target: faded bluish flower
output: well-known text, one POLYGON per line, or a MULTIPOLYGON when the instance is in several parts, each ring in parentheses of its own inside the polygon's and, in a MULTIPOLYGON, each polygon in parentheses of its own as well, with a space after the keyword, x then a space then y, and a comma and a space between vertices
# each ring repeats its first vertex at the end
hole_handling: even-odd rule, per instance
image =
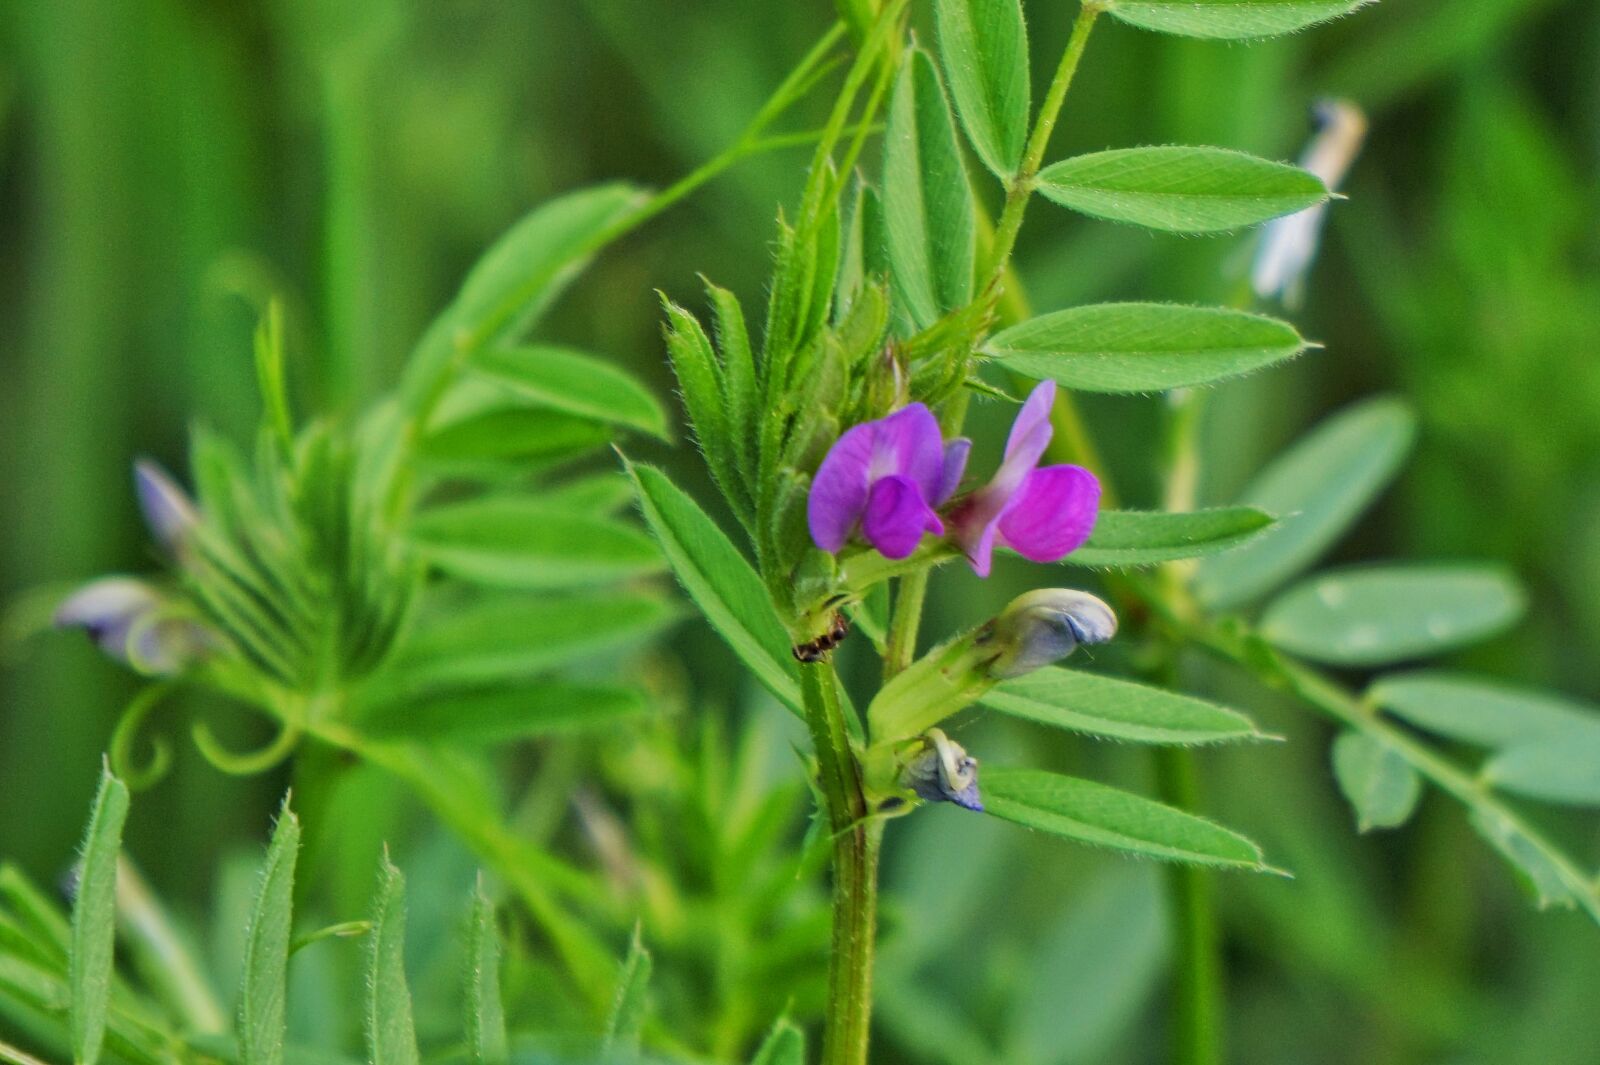
POLYGON ((1036 468, 1054 432, 1049 419, 1057 385, 1047 380, 1034 389, 1016 417, 1007 442, 1003 462, 989 483, 964 500, 952 516, 954 536, 980 578, 990 574, 994 547, 1004 544, 1034 562, 1056 562, 1083 544, 1092 530, 1097 516, 1101 489, 1097 478, 1087 469, 1072 464, 1036 468))
POLYGON ((884 418, 856 426, 842 434, 829 451, 815 475, 808 501, 808 524, 814 542, 825 551, 838 552, 858 530, 871 545, 889 559, 909 557, 926 531, 942 535, 944 526, 935 509, 955 491, 964 469, 970 442, 960 439, 945 447, 936 419, 925 405, 916 402, 884 418))
POLYGON ((209 633, 199 624, 175 610, 173 604, 148 582, 128 577, 107 577, 92 582, 75 592, 58 607, 52 620, 58 628, 82 628, 107 655, 147 674, 164 675, 177 672, 213 644, 209 633))
POLYGON ((1000 655, 988 667, 989 677, 1003 680, 1027 674, 1071 655, 1080 644, 1094 645, 1107 642, 1114 637, 1119 622, 1109 604, 1088 593, 1070 589, 1042 589, 1019 596, 994 621, 991 643, 1001 649, 1000 655))
POLYGON ((180 550, 189 533, 200 521, 198 510, 192 500, 168 473, 151 460, 140 460, 135 465, 135 483, 139 504, 147 525, 155 538, 167 550, 175 554, 180 550))
MULTIPOLYGON (((1301 303, 1305 279, 1317 252, 1328 204, 1324 203, 1273 221, 1266 227, 1257 251, 1251 275, 1252 290, 1262 299, 1277 299, 1292 307, 1301 303)), ((1338 188, 1359 153, 1368 126, 1362 110, 1347 101, 1325 100, 1318 103, 1315 113, 1319 129, 1301 159, 1301 166, 1321 179, 1331 192, 1338 188)))
POLYGON ((978 762, 958 744, 948 738, 940 729, 932 728, 923 737, 925 745, 902 769, 901 783, 926 801, 948 801, 975 812, 983 812, 977 777, 978 762))

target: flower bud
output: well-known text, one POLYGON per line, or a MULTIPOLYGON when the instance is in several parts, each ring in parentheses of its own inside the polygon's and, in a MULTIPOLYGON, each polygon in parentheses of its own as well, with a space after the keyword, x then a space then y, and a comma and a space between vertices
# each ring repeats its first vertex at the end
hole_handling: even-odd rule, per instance
POLYGON ((977 760, 968 754, 962 746, 949 739, 940 729, 932 728, 923 736, 925 746, 906 763, 901 772, 900 783, 926 801, 949 801, 975 812, 983 812, 977 778, 977 760))
POLYGON ((139 503, 146 523, 153 535, 163 548, 175 554, 180 550, 191 529, 200 523, 199 513, 192 500, 166 471, 152 461, 141 460, 135 464, 135 481, 139 503))
POLYGON ((1021 676, 1067 657, 1081 644, 1095 645, 1109 641, 1117 632, 1117 618, 1108 604, 1093 595, 1072 589, 1042 589, 1017 597, 993 623, 991 645, 1000 652, 988 668, 989 676, 1001 680, 1021 676))
POLYGON ((172 605, 155 587, 141 580, 125 577, 109 577, 91 582, 65 600, 57 609, 53 621, 58 628, 82 628, 108 656, 151 676, 176 673, 213 646, 212 634, 172 605))

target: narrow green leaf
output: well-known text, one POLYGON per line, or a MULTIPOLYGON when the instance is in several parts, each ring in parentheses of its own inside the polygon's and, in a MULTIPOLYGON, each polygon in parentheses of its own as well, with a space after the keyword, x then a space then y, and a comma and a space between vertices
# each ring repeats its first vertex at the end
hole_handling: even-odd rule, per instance
POLYGON ((1029 104, 1028 45, 1020 0, 940 0, 935 4, 940 52, 957 112, 978 156, 1001 179, 1011 177, 1021 162, 1028 130, 1029 104))
POLYGON ((513 392, 533 404, 587 418, 640 430, 665 440, 668 436, 665 412, 650 391, 631 374, 607 360, 571 349, 551 346, 495 347, 481 352, 471 365, 477 372, 505 385, 513 392))
POLYGON ((883 192, 888 260, 896 300, 919 329, 929 326, 945 313, 971 301, 976 243, 973 204, 952 121, 937 70, 925 52, 917 49, 907 58, 899 74, 890 103, 886 128, 883 192))
POLYGON ((1573 906, 1576 900, 1561 870, 1544 850, 1515 824, 1480 810, 1474 810, 1469 818, 1472 825, 1502 856, 1520 876, 1535 898, 1540 908, 1573 906))
POLYGON ((1126 23, 1154 31, 1184 36, 1217 39, 1245 39, 1290 33, 1351 12, 1374 0, 1109 0, 1106 7, 1110 14, 1126 23))
POLYGON ((1586 729, 1515 743, 1491 759, 1482 769, 1482 778, 1494 787, 1528 797, 1554 803, 1585 806, 1600 805, 1600 725, 1589 723, 1586 729))
POLYGON ((1148 799, 1095 782, 1034 770, 984 769, 981 779, 983 802, 987 813, 1053 835, 1160 860, 1273 872, 1265 863, 1260 848, 1247 838, 1207 820, 1148 799))
POLYGON ((117 865, 123 828, 129 808, 129 791, 107 768, 103 772, 83 841, 76 895, 72 915, 68 970, 71 1040, 76 1065, 95 1065, 99 1058, 106 1029, 114 961, 117 865))
POLYGON ((636 926, 630 944, 628 954, 622 965, 616 992, 605 1031, 604 1044, 608 1053, 618 1049, 637 1050, 645 1017, 647 1002, 646 997, 652 969, 651 955, 643 946, 640 929, 636 926))
POLYGON ((1266 609, 1260 632, 1276 646, 1317 662, 1356 667, 1383 665, 1437 654, 1492 637, 1513 625, 1525 610, 1525 596, 1513 576, 1493 566, 1368 566, 1321 575, 1288 590, 1266 609))
POLYGON ((754 489, 740 471, 754 468, 744 464, 755 449, 748 440, 743 445, 735 444, 735 423, 731 420, 727 397, 733 383, 724 383, 724 374, 714 349, 698 319, 684 309, 664 299, 663 306, 669 320, 665 329, 667 348, 689 421, 713 478, 737 516, 749 527, 754 516, 754 489))
POLYGON ((750 1065, 805 1065, 805 1039, 803 1031, 787 1018, 782 1018, 774 1024, 751 1060, 750 1065))
POLYGON ((729 430, 739 469, 754 469, 757 461, 755 442, 759 412, 758 378, 753 347, 741 304, 732 292, 707 282, 706 289, 713 306, 717 348, 721 355, 723 371, 721 376, 729 430))
MULTIPOLYGON (((614 434, 608 426, 590 419, 550 410, 503 402, 452 417, 436 419, 421 442, 421 455, 432 463, 455 467, 515 462, 519 474, 531 473, 531 468, 572 460, 609 442, 614 434)), ((479 384, 469 379, 462 384, 479 384)))
POLYGON ((1179 233, 1205 233, 1232 230, 1303 210, 1328 199, 1328 190, 1319 178, 1297 167, 1225 149, 1205 147, 1163 146, 1113 150, 1074 157, 1046 167, 1039 175, 1039 191, 1047 198, 1086 215, 1179 233))
POLYGON ((1263 734, 1243 715, 1201 699, 1119 679, 1081 671, 1049 667, 1001 684, 978 700, 991 709, 1058 728, 1140 743, 1195 745, 1263 738, 1263 734))
POLYGON ((1487 747, 1502 747, 1592 731, 1600 726, 1600 708, 1538 690, 1509 685, 1493 679, 1436 671, 1421 671, 1384 677, 1369 689, 1366 699, 1416 726, 1455 739, 1487 747))
POLYGON ((633 491, 631 483, 617 471, 608 471, 603 473, 574 480, 544 490, 539 498, 546 505, 560 508, 582 514, 599 515, 613 515, 633 501, 633 491))
POLYGON ((512 687, 489 687, 436 693, 415 702, 387 704, 364 720, 369 731, 376 737, 474 744, 488 744, 524 740, 583 729, 613 726, 625 719, 644 714, 649 708, 641 691, 619 685, 537 680, 520 682, 512 687))
POLYGON ((1074 564, 1098 567, 1130 567, 1213 555, 1243 545, 1274 526, 1275 520, 1270 514, 1253 507, 1227 507, 1180 513, 1103 510, 1087 543, 1064 560, 1074 564))
POLYGON ((1011 369, 1035 378, 1050 378, 1072 389, 1106 393, 1141 393, 1208 384, 1257 370, 1300 354, 1309 345, 1285 322, 1235 310, 1148 303, 1121 303, 1083 306, 1043 315, 1003 330, 990 339, 986 349, 1011 369))
POLYGON ((366 1028, 367 1045, 372 1065, 419 1065, 420 1058, 414 1024, 412 1000, 404 969, 404 950, 406 909, 404 877, 385 853, 380 867, 370 942, 366 1028))
POLYGON ((1336 782, 1355 810, 1359 831, 1366 832, 1374 828, 1395 828, 1409 820, 1421 796, 1422 782, 1418 774, 1400 753, 1379 739, 1361 733, 1345 732, 1336 739, 1332 748, 1332 758, 1336 782))
POLYGON ((244 1065, 282 1065, 286 1027, 287 967, 291 944, 294 882, 300 839, 300 824, 285 798, 266 856, 255 901, 246 930, 239 1018, 240 1051, 244 1065))
POLYGON ((801 709, 798 680, 787 634, 758 575, 713 521, 657 468, 624 461, 638 492, 641 510, 678 579, 704 615, 756 677, 777 698, 798 713, 801 709))
POLYGON ((1395 399, 1378 398, 1353 406, 1328 419, 1263 470, 1239 500, 1279 516, 1278 524, 1254 543, 1226 555, 1202 562, 1197 573, 1197 592, 1205 604, 1218 610, 1247 602, 1275 588, 1310 565, 1344 534, 1394 476, 1415 441, 1415 419, 1405 406, 1395 399))
POLYGON ((414 517, 411 538, 436 567, 463 579, 494 586, 544 590, 590 586, 646 574, 661 569, 661 556, 641 531, 611 519, 575 513, 526 496, 496 495, 430 508, 414 517))
POLYGON ((467 947, 467 965, 468 1041, 472 1060, 479 1065, 505 1065, 509 1060, 509 1047, 500 986, 501 947, 494 906, 485 893, 481 876, 473 894, 468 926, 467 947))

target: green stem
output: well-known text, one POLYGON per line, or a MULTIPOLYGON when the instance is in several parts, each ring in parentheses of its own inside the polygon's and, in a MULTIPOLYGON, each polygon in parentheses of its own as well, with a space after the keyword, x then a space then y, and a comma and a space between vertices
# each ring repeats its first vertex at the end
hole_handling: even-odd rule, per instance
POLYGON ((822 1065, 866 1065, 872 1001, 872 972, 876 925, 878 859, 882 835, 882 821, 868 816, 859 763, 851 746, 832 664, 821 663, 802 668, 802 687, 807 723, 817 755, 820 785, 833 842, 833 919, 822 1065))
POLYGON ((885 643, 883 659, 883 679, 885 683, 908 667, 914 659, 931 568, 925 568, 902 577, 897 584, 893 613, 885 643))
MULTIPOLYGON (((1223 1060, 1222 1017, 1222 975, 1212 876, 1207 871, 1188 865, 1171 865, 1165 870, 1177 938, 1177 961, 1172 1018, 1172 1060, 1179 1065, 1218 1065, 1223 1060)), ((1164 802, 1180 809, 1195 810, 1198 799, 1198 782, 1193 752, 1182 748, 1161 748, 1156 751, 1158 789, 1164 802)))

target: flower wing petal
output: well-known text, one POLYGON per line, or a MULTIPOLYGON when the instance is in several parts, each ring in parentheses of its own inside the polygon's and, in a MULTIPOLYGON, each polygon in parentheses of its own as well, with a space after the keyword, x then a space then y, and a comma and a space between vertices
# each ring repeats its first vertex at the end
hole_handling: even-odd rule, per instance
POLYGON ((1097 517, 1101 487, 1094 474, 1080 466, 1061 465, 1037 469, 1028 474, 999 517, 998 526, 1005 543, 1029 560, 1044 563, 1057 561, 1081 546, 1091 533, 1097 517))
POLYGON ((824 551, 837 552, 843 548, 866 509, 877 423, 867 423, 852 428, 841 435, 828 452, 814 477, 807 504, 808 525, 814 542, 824 551))
POLYGON ((944 445, 937 419, 924 404, 914 403, 872 424, 876 429, 873 463, 874 480, 881 476, 900 475, 909 478, 918 488, 924 501, 937 499, 944 468, 944 445))

